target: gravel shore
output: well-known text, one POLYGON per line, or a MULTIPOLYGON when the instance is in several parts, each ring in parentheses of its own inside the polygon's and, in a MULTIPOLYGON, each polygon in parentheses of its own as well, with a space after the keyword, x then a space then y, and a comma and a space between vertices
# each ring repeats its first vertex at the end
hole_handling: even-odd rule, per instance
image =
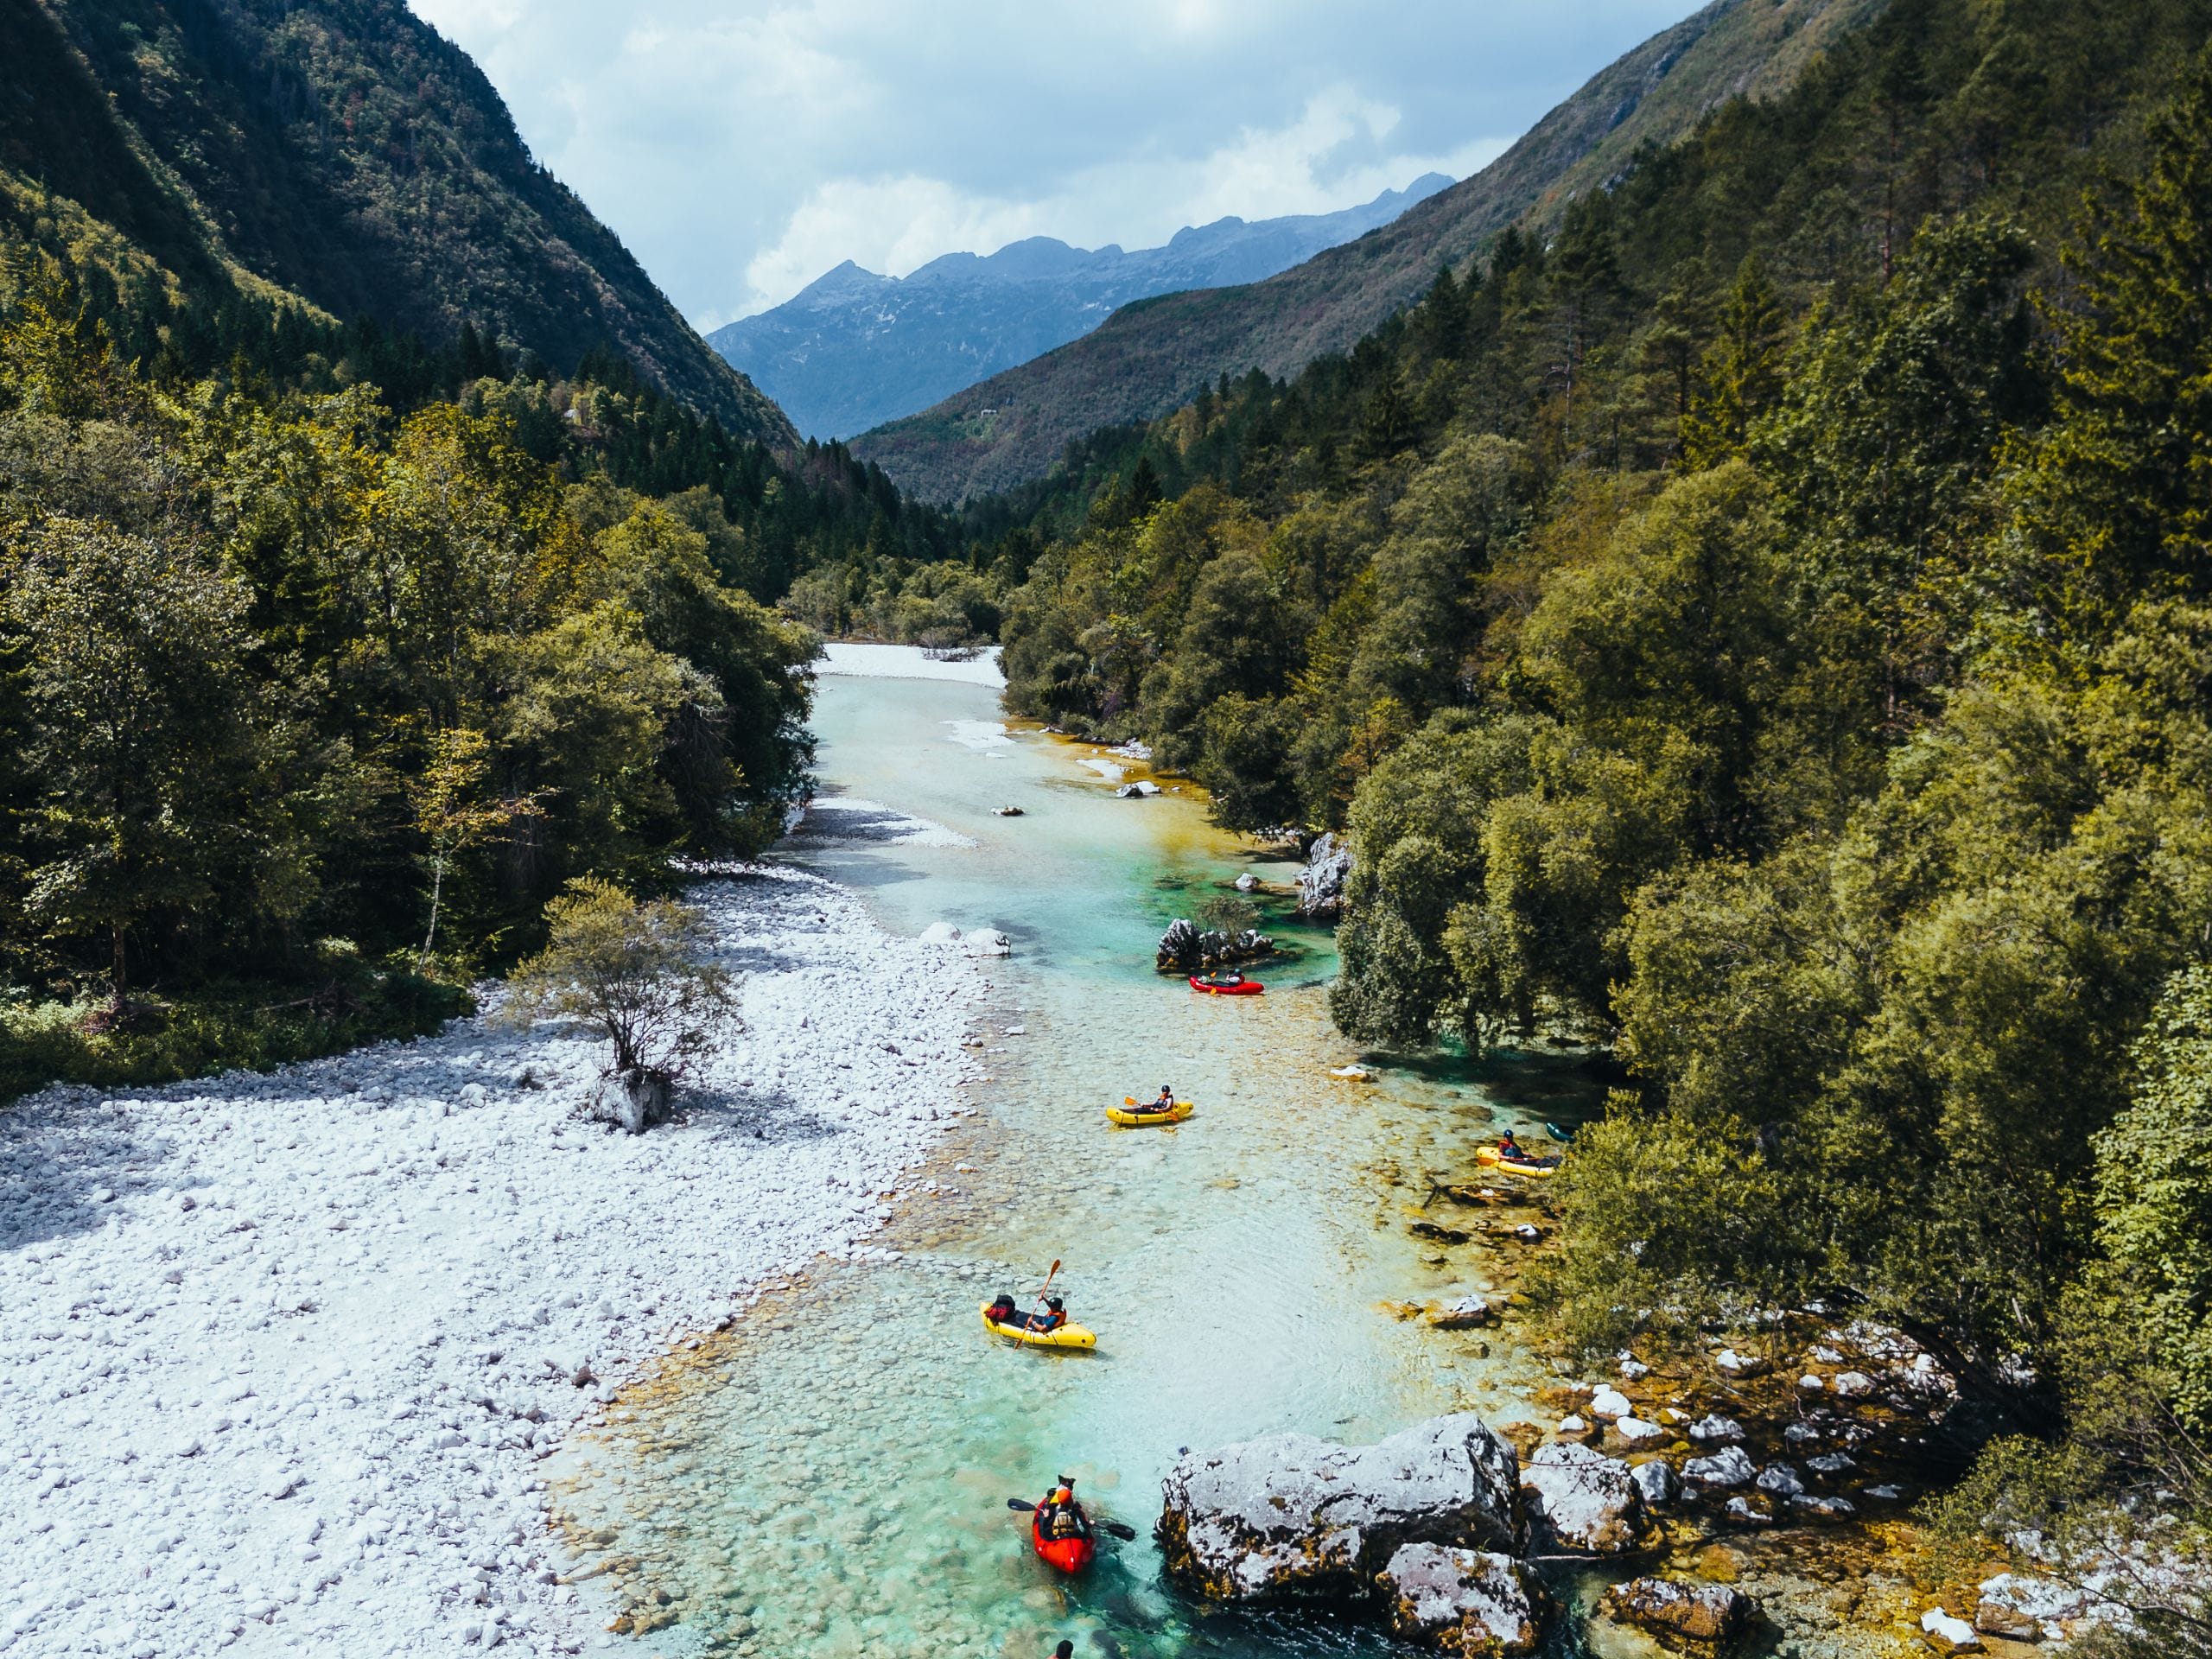
POLYGON ((959 1046, 983 982, 958 951, 886 936, 842 888, 770 866, 697 887, 726 964, 745 975, 741 1028, 724 1030, 677 1122, 633 1139, 582 1118, 601 1046, 563 1027, 517 1033, 467 1019, 431 1037, 288 1068, 121 1095, 56 1087, 0 1116, 0 1494, 13 1523, 0 1563, 0 1653, 447 1655, 494 1644, 543 1654, 575 1652, 601 1622, 584 1593, 554 1582, 538 1460, 677 1337, 723 1321, 769 1280, 828 1254, 865 1256, 898 1189, 955 1114, 971 1066, 959 1046))

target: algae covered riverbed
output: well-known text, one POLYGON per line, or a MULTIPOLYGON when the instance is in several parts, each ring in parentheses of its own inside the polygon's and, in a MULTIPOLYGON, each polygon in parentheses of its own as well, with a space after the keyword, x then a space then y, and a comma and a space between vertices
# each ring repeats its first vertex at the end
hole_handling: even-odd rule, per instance
POLYGON ((829 678, 816 711, 825 792, 845 802, 804 825, 790 856, 861 892, 887 927, 912 936, 935 922, 1001 930, 1014 942, 976 1029, 991 1081, 949 1103, 940 1151, 898 1196, 888 1262, 824 1268, 670 1369, 566 1455, 561 1515, 586 1553, 616 1560, 650 1650, 840 1655, 1044 1655, 1063 1637, 1079 1651, 1143 1655, 1363 1652, 1380 1640, 1340 1627, 1205 1615, 1160 1586, 1149 1533, 1162 1474, 1179 1450, 1288 1428, 1357 1441, 1460 1406, 1507 1422, 1532 1415, 1529 1359, 1492 1334, 1438 1332, 1397 1316, 1391 1305, 1492 1288, 1510 1243, 1445 1246, 1408 1232, 1430 1173, 1462 1168, 1480 1135, 1573 1111, 1589 1093, 1569 1061, 1379 1071, 1372 1084, 1331 1077, 1354 1052, 1327 1025, 1325 985, 1335 963, 1326 931, 1269 924, 1294 949, 1258 999, 1205 999, 1153 971, 1151 948, 1165 923, 1250 868, 1281 893, 1291 868, 1258 866, 1185 794, 1116 800, 1092 748, 1001 727, 992 690, 965 684, 829 678), (1036 1497, 1057 1474, 1141 1534, 1076 1584, 1055 1580, 1032 1559, 1007 1497, 1036 1497), (976 1308, 994 1290, 1033 1291, 1056 1258, 1071 1315, 1100 1333, 1096 1354, 1057 1357, 1008 1348, 982 1332, 976 1308), (1102 1108, 1167 1083, 1199 1110, 1176 1131, 1112 1129, 1102 1108))

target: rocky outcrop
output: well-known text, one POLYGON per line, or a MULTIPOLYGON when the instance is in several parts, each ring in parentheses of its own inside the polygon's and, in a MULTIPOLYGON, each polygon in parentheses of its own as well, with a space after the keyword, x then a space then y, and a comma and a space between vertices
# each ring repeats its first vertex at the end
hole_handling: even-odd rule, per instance
POLYGON ((1478 1417, 1463 1414, 1427 1421, 1369 1447, 1349 1447, 1303 1434, 1279 1434, 1182 1458, 1164 1480, 1164 1510, 1156 1530, 1168 1574, 1199 1593, 1224 1600, 1253 1604, 1306 1599, 1373 1603, 1379 1578, 1402 1548, 1414 1543, 1469 1550, 1516 1551, 1524 1535, 1515 1452, 1478 1417))
POLYGON ((1719 1643, 1732 1640, 1744 1630, 1756 1610, 1749 1598, 1726 1585, 1685 1585, 1649 1577, 1611 1586, 1603 1600, 1603 1610, 1612 1618, 1642 1627, 1664 1637, 1707 1643, 1719 1643))
POLYGON ((1541 1636, 1548 1601, 1532 1573, 1503 1554, 1416 1542, 1399 1548, 1377 1577, 1377 1590, 1396 1633, 1460 1659, 1509 1659, 1534 1653, 1541 1636))
POLYGON ((1342 915, 1344 887, 1353 867, 1353 855, 1348 843, 1332 833, 1325 833, 1312 845, 1306 865, 1297 880, 1300 895, 1294 913, 1302 919, 1334 921, 1342 915))
POLYGON ((1161 971, 1189 975, 1265 957, 1274 953, 1273 940, 1250 929, 1233 935, 1212 930, 1201 930, 1187 918, 1176 918, 1162 935, 1156 948, 1156 967, 1161 971))
POLYGON ((2066 1624, 2082 1618, 2090 1610, 2094 1598, 2086 1590, 2024 1574, 2006 1572, 1985 1580, 1978 1586, 1978 1602, 1972 1622, 1977 1631, 2022 1640, 2064 1637, 2066 1624))
POLYGON ((649 1126, 666 1122, 673 1114, 673 1079, 665 1071, 639 1068, 603 1076, 593 1092, 588 1110, 594 1119, 616 1123, 630 1134, 641 1134, 649 1126))
POLYGON ((1640 1539, 1645 1521, 1642 1495, 1628 1465, 1580 1443, 1562 1441, 1540 1448, 1520 1471, 1520 1485, 1532 1520, 1542 1522, 1564 1546, 1601 1553, 1617 1553, 1635 1548, 1640 1539))

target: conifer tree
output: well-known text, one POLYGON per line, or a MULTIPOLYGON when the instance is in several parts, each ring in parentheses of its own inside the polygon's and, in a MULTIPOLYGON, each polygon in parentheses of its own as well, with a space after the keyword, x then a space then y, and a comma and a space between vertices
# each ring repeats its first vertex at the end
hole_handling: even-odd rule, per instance
POLYGON ((2045 576, 2077 621, 2107 620, 2121 596, 2141 585, 2204 593, 2204 543, 2212 526, 2212 50, 2198 58, 2174 103, 2151 124, 2147 162, 2119 202, 2091 205, 2092 233, 2068 248, 2064 258, 2079 282, 2079 304, 2057 317, 2063 370, 2058 413, 2026 478, 2026 524, 2045 576))
POLYGON ((1779 300, 1757 254, 1751 254, 1742 262, 1719 314, 1718 337, 1703 355, 1681 434, 1681 463, 1686 471, 1703 470, 1744 453, 1752 422, 1776 403, 1781 390, 1785 321, 1779 300))

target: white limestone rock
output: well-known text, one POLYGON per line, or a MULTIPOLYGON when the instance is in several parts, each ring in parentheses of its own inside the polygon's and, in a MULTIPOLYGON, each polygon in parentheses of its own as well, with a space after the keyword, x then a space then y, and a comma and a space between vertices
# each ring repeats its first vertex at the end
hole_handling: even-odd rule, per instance
POLYGON ((1414 1542, 1397 1548, 1377 1578, 1377 1588, 1396 1634, 1461 1659, 1519 1659, 1537 1650, 1548 1601, 1533 1573, 1503 1554, 1414 1542))
POLYGON ((1512 1552, 1522 1543, 1525 1529, 1514 1452, 1473 1414, 1461 1414, 1421 1422, 1372 1446, 1349 1447, 1303 1434, 1285 1433, 1181 1458, 1164 1481, 1164 1509, 1157 1531, 1167 1571, 1187 1586, 1217 1599, 1250 1603, 1312 1596, 1355 1602, 1372 1595, 1376 1579, 1399 1548, 1409 1542, 1512 1552))
POLYGON ((1576 1442, 1559 1442, 1539 1449, 1520 1471, 1520 1486, 1532 1521, 1541 1521, 1563 1545, 1602 1553, 1616 1553, 1637 1547, 1644 1526, 1642 1495, 1626 1464, 1576 1442))

